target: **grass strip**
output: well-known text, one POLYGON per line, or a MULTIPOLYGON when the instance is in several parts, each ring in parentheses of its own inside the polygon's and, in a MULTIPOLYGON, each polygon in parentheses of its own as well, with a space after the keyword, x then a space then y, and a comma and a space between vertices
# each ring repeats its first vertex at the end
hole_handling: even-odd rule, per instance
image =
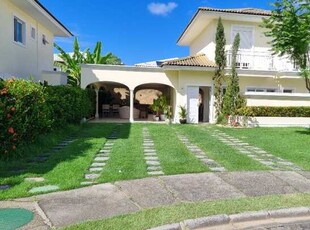
POLYGON ((270 210, 284 208, 304 206, 310 206, 310 194, 295 194, 293 195, 278 195, 258 197, 213 201, 194 203, 182 203, 177 205, 161 207, 145 210, 136 213, 114 217, 112 218, 102 220, 86 222, 81 224, 70 226, 63 229, 67 230, 80 229, 103 229, 116 230, 120 229, 135 230, 146 229, 167 224, 179 222, 188 219, 193 219, 212 215, 223 214, 235 214, 249 211, 270 210))
POLYGON ((157 154, 164 172, 167 175, 191 173, 205 172, 210 171, 208 167, 204 164, 192 154, 188 150, 184 144, 178 139, 175 132, 172 128, 174 126, 162 125, 150 125, 152 124, 144 126, 149 129, 151 135, 154 142, 157 154))

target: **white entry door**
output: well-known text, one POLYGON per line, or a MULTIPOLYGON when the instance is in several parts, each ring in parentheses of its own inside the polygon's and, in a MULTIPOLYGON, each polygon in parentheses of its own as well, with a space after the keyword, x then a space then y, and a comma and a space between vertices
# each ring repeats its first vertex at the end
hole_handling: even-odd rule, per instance
POLYGON ((187 105, 188 119, 188 123, 198 123, 199 117, 199 87, 197 86, 188 86, 187 91, 187 105))

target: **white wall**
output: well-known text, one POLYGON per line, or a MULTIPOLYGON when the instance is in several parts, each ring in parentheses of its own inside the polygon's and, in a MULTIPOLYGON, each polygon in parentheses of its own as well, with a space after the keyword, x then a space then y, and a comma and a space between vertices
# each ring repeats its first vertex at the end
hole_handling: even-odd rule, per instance
POLYGON ((40 80, 41 71, 45 70, 50 71, 53 69, 53 34, 30 16, 25 13, 7 0, 1 0, 0 5, 0 74, 7 73, 20 78, 24 78, 28 79, 31 74, 36 80, 40 80), (24 45, 14 42, 14 15, 26 23, 26 40, 24 45), (31 38, 31 27, 36 28, 36 38, 35 40, 31 38), (42 44, 42 34, 45 34, 49 44, 45 45, 42 44))
MULTIPOLYGON (((264 35, 265 29, 260 27, 260 24, 252 22, 234 21, 222 20, 223 26, 224 26, 227 48, 228 49, 232 46, 233 38, 231 37, 232 27, 233 25, 250 26, 254 27, 254 34, 253 38, 254 46, 253 51, 266 51, 270 49, 270 44, 268 44, 271 38, 268 38, 264 35)), ((215 55, 215 37, 217 25, 217 18, 208 24, 208 25, 202 32, 190 45, 190 55, 194 55, 200 53, 205 53, 210 60, 214 61, 215 55)))

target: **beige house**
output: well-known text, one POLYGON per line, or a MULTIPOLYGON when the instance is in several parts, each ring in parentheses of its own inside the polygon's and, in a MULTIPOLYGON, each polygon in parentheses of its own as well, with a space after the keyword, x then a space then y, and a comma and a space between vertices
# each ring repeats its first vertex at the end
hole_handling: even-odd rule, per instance
POLYGON ((179 106, 186 106, 188 113, 188 121, 192 123, 205 122, 215 123, 213 87, 213 78, 215 67, 214 61, 215 53, 215 36, 218 18, 221 17, 225 30, 227 44, 226 48, 228 63, 227 70, 229 74, 231 55, 231 49, 234 36, 239 32, 241 41, 237 64, 240 81, 240 87, 242 94, 246 97, 248 106, 310 106, 310 96, 305 87, 304 80, 299 77, 297 69, 289 59, 272 55, 268 41, 264 34, 264 29, 260 27, 263 17, 270 17, 270 11, 249 8, 237 9, 223 9, 199 8, 179 38, 177 44, 183 46, 189 46, 190 52, 189 57, 142 63, 132 66, 82 65, 82 88, 91 86, 96 88, 98 97, 96 118, 101 112, 102 104, 100 100, 100 89, 113 91, 122 87, 127 93, 130 108, 129 121, 134 122, 134 113, 141 105, 137 99, 143 91, 153 89, 161 92, 169 97, 169 102, 172 107, 174 123, 179 121, 178 114, 179 106))
POLYGON ((48 80, 50 84, 66 84, 66 74, 54 71, 53 62, 53 49, 54 37, 72 37, 72 33, 58 20, 37 0, 0 0, 0 78, 16 77, 28 79, 31 76, 38 81, 48 80))

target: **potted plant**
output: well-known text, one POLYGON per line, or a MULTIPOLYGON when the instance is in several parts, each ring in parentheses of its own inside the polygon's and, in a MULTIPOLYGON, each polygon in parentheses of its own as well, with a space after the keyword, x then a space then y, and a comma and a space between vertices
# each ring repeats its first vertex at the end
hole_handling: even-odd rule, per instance
POLYGON ((185 124, 187 121, 187 111, 185 106, 179 106, 180 109, 179 114, 179 121, 181 124, 185 124))
POLYGON ((167 104, 167 97, 163 95, 160 95, 157 100, 158 100, 158 101, 160 108, 160 112, 163 112, 160 115, 160 120, 164 121, 166 120, 167 110, 168 105, 167 104))
POLYGON ((150 105, 151 110, 153 110, 154 114, 155 112, 153 119, 155 121, 159 121, 159 116, 160 106, 159 101, 158 99, 154 99, 153 102, 153 103, 154 104, 150 105))
POLYGON ((166 109, 166 115, 167 119, 166 120, 168 124, 171 124, 172 120, 172 111, 171 106, 167 106, 166 109))

